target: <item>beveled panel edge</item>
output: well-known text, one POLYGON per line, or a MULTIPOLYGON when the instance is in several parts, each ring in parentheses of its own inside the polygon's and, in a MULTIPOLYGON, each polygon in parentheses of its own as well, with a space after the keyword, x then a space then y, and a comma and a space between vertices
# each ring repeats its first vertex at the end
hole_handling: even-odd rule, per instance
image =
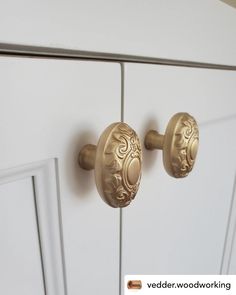
POLYGON ((232 193, 229 211, 226 230, 224 245, 220 269, 220 274, 230 274, 232 270, 231 269, 231 262, 233 258, 233 251, 235 246, 236 240, 236 172, 235 172, 233 184, 232 193))

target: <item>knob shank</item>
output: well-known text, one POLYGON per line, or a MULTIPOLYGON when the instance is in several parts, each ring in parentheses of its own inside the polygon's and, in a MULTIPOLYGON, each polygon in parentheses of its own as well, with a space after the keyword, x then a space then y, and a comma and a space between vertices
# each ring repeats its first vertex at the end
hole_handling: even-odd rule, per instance
POLYGON ((91 144, 87 144, 80 150, 79 157, 79 163, 80 167, 86 170, 90 170, 94 169, 95 165, 96 150, 96 146, 91 144))
POLYGON ((150 130, 146 135, 145 140, 145 145, 146 149, 150 150, 159 149, 163 150, 164 140, 164 135, 159 134, 158 132, 154 130, 150 130))

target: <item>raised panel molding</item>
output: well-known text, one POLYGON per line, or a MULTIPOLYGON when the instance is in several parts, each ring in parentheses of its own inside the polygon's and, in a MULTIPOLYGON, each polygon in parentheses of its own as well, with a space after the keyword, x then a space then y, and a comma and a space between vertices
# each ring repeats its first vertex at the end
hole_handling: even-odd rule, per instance
POLYGON ((59 189, 59 186, 57 174, 57 159, 50 159, 48 160, 42 161, 10 169, 0 171, 0 185, 31 177, 33 181, 33 187, 35 198, 35 209, 38 228, 39 241, 40 245, 39 246, 41 250, 41 261, 43 270, 44 286, 47 295, 66 295, 66 285, 65 270, 64 255, 62 233, 61 215, 59 189))
POLYGON ((223 274, 236 274, 236 221, 236 174, 235 172, 234 185, 233 183, 232 195, 227 226, 226 234, 225 239, 224 248, 220 273, 223 274))

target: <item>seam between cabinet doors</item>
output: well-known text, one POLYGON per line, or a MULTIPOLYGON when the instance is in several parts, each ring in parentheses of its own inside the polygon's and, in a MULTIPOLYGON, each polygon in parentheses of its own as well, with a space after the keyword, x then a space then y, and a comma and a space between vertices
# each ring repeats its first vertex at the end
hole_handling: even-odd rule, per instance
MULTIPOLYGON (((123 212, 121 207, 119 210, 119 295, 122 295, 122 271, 123 273, 122 266, 122 256, 123 238, 123 212)), ((124 96, 125 78, 124 63, 120 63, 121 79, 121 118, 121 122, 124 122, 124 96)))
POLYGON ((17 44, 12 44, 0 43, 0 55, 13 57, 15 56, 19 57, 34 58, 61 59, 84 60, 93 61, 127 63, 157 64, 159 65, 174 66, 182 67, 199 68, 236 71, 236 66, 230 65, 201 62, 182 60, 168 59, 162 58, 141 56, 135 55, 120 54, 99 52, 76 50, 59 48, 55 48, 36 46, 21 45, 17 44))

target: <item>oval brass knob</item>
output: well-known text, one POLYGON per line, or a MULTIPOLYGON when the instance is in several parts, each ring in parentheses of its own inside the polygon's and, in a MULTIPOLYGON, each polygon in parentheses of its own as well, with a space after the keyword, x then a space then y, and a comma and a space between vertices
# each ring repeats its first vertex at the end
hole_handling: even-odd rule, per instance
POLYGON ((176 178, 181 178, 187 176, 193 168, 195 161, 198 149, 199 137, 199 133, 198 126, 195 119, 187 113, 176 113, 170 120, 167 126, 166 130, 165 135, 160 135, 157 131, 153 130, 148 131, 145 138, 145 146, 148 150, 159 149, 163 149, 163 160, 164 166, 168 174, 176 178))
POLYGON ((89 144, 84 146, 79 153, 79 164, 81 168, 88 170, 95 169, 95 180, 98 191, 103 200, 112 207, 127 207, 135 197, 138 190, 141 176, 141 165, 142 161, 140 141, 135 131, 131 127, 124 123, 119 122, 112 124, 106 128, 100 137, 97 146, 89 144))

